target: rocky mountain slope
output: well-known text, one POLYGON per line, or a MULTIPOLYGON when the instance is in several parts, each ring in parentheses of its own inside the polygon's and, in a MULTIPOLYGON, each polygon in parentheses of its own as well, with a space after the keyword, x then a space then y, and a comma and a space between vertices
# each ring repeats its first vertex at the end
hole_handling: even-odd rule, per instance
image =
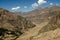
MULTIPOLYGON (((44 22, 42 22, 41 24, 38 24, 34 22, 36 24, 36 27, 30 30, 27 33, 19 37, 17 40, 60 40, 60 7, 58 7, 58 8, 57 7, 52 7, 52 9, 53 11, 51 11, 48 13, 51 18, 49 21, 44 21, 44 22), (52 14, 50 15, 50 13, 52 14), (57 9, 56 8, 57 8, 57 9), (52 16, 52 17, 51 16, 52 16)), ((51 9, 50 7, 47 7, 51 9)), ((46 13, 45 14, 46 14, 46 13)), ((47 16, 48 16, 48 15, 47 16)))
POLYGON ((60 10, 60 7, 56 6, 52 6, 54 7, 47 7, 42 9, 38 9, 36 10, 31 12, 31 14, 29 13, 28 15, 30 16, 26 16, 27 18, 32 20, 33 21, 37 23, 40 23, 45 21, 49 21, 55 14, 56 13, 51 13, 56 10, 56 11, 59 10, 60 10))
POLYGON ((57 14, 53 17, 52 18, 48 24, 42 28, 41 28, 39 32, 36 36, 32 37, 32 39, 30 40, 60 40, 60 10, 58 11, 59 10, 52 12, 57 14))
POLYGON ((36 26, 29 20, 27 20, 27 19, 15 14, 4 9, 0 8, 0 40, 15 40, 26 31, 30 28, 32 28, 36 26))
POLYGON ((25 14, 24 14, 24 16, 22 15, 23 17, 20 16, 13 13, 12 13, 6 10, 0 8, 0 40, 60 40, 60 7, 59 6, 47 7, 42 9, 36 9, 37 10, 32 11, 25 14), (32 28, 32 29, 29 29, 29 28, 32 28), (26 17, 25 19, 24 17, 26 17), (30 21, 30 20, 32 20, 30 21), (31 21, 33 21, 31 22, 31 21), (34 24, 36 24, 34 25, 34 24), (35 26, 36 25, 36 27, 35 26), (33 23, 32 23, 33 22, 33 23), (34 27, 34 28, 33 28, 34 27), (29 29, 29 30, 28 29, 29 29), (28 31, 27 31, 28 30, 28 31))
POLYGON ((60 6, 50 6, 52 7, 41 8, 34 10, 30 12, 24 13, 23 14, 22 13, 23 17, 25 17, 33 22, 41 24, 39 23, 50 20, 50 19, 56 14, 51 12, 55 11, 60 10, 60 6))
POLYGON ((60 28, 60 10, 58 11, 59 10, 52 12, 57 14, 56 15, 52 17, 52 18, 48 24, 43 28, 40 30, 43 30, 41 32, 43 32, 43 31, 44 28, 44 32, 49 31, 50 30, 54 30, 58 28, 60 28))

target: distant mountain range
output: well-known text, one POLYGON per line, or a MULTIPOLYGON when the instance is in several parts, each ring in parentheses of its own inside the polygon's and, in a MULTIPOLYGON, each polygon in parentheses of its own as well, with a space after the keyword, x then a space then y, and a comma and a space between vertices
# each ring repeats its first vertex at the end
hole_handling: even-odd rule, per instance
POLYGON ((23 12, 19 13, 15 13, 17 14, 27 18, 32 21, 38 23, 40 23, 44 21, 47 21, 53 17, 56 13, 52 13, 53 11, 57 11, 60 10, 60 7, 58 6, 52 6, 50 7, 42 8, 34 10, 30 12, 22 13, 23 12), (37 22, 37 20, 38 20, 38 21, 37 22))

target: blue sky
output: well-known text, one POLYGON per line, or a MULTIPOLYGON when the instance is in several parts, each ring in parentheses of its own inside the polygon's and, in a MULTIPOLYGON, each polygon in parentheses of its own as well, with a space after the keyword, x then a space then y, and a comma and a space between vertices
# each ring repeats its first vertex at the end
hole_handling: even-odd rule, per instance
POLYGON ((2 8, 6 9, 10 11, 12 11, 21 12, 19 11, 26 12, 31 11, 37 8, 42 7, 43 8, 49 6, 54 6, 55 5, 60 6, 60 0, 0 0, 0 8, 2 8))

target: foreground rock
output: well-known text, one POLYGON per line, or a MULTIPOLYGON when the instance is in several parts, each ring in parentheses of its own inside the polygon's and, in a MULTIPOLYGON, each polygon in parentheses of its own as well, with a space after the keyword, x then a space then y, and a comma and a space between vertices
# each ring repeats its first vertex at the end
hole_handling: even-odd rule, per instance
POLYGON ((15 14, 1 8, 0 9, 0 40, 15 40, 27 30, 29 29, 27 28, 32 28, 36 26, 32 23, 30 22, 32 21, 27 20, 27 19, 15 14))

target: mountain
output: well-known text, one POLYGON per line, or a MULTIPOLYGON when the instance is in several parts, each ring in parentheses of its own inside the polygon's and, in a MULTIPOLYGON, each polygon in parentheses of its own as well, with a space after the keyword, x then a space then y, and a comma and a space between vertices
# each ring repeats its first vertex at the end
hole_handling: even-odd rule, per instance
POLYGON ((45 32, 52 30, 54 30, 58 28, 60 28, 60 9, 59 11, 57 10, 58 11, 54 11, 51 13, 56 13, 56 15, 54 15, 50 21, 46 26, 42 28, 40 32, 45 32), (44 30, 45 31, 43 31, 43 30, 44 30))
POLYGON ((54 10, 58 11, 56 10, 60 10, 60 7, 56 6, 52 6, 54 7, 47 7, 42 9, 38 9, 34 11, 32 11, 31 15, 29 14, 31 16, 25 16, 35 22, 40 24, 42 22, 50 20, 55 14, 56 13, 50 13, 54 11, 54 10), (38 21, 37 22, 37 20, 38 20, 38 21))
POLYGON ((24 17, 27 13, 28 12, 13 12, 16 14, 24 17))
POLYGON ((32 39, 30 40, 60 40, 60 10, 55 11, 57 10, 53 11, 52 13, 56 13, 56 15, 54 15, 48 24, 40 29, 37 35, 37 36, 32 37, 32 39))
MULTIPOLYGON (((36 24, 36 27, 30 30, 27 33, 25 33, 26 34, 19 37, 17 40, 60 40, 60 7, 56 6, 44 8, 45 9, 45 12, 38 15, 37 13, 39 12, 36 13, 37 15, 34 14, 34 12, 33 12, 33 15, 31 14, 32 16, 34 15, 36 17, 26 16, 26 18, 28 18, 28 19, 33 19, 33 18, 36 18, 37 19, 38 18, 38 20, 36 20, 36 22, 33 22, 35 19, 32 22, 36 24), (41 20, 42 22, 38 24, 36 22, 40 22, 40 21, 38 21, 38 20, 41 20), (43 20, 45 20, 45 19, 49 21, 43 21, 40 18, 43 18, 43 20), (49 17, 52 17, 49 19, 49 17), (46 13, 45 13, 46 12, 46 13), (37 17, 38 16, 38 17, 37 17), (31 17, 31 18, 30 17, 31 17)), ((42 10, 42 11, 44 11, 42 10)), ((41 9, 40 10, 41 10, 41 9)), ((36 12, 36 11, 35 12, 36 12)), ((40 12, 40 11, 39 11, 40 12)))
POLYGON ((60 6, 50 6, 52 7, 40 8, 26 13, 23 13, 23 17, 25 17, 33 22, 40 24, 42 22, 50 20, 53 16, 54 15, 56 14, 51 12, 55 11, 60 10, 60 6))
POLYGON ((15 40, 26 31, 30 28, 36 27, 35 26, 31 21, 26 19, 26 18, 20 16, 8 11, 9 10, 6 10, 2 8, 0 8, 0 40, 15 40))

